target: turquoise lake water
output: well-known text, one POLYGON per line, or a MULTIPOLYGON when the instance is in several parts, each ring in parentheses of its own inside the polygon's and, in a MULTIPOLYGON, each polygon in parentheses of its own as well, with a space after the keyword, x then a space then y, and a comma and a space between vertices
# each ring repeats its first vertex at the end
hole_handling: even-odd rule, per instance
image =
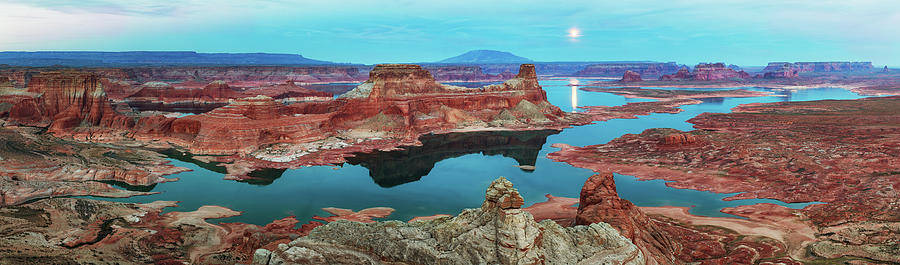
MULTIPOLYGON (((397 210, 387 218, 406 221, 416 216, 440 214, 458 214, 462 209, 479 207, 484 197, 484 191, 491 181, 502 175, 514 183, 526 201, 526 206, 546 200, 544 194, 566 197, 577 197, 584 182, 594 172, 549 160, 546 155, 557 150, 551 144, 560 143, 581 146, 605 143, 624 134, 635 133, 651 128, 694 129, 686 120, 705 112, 726 112, 740 104, 759 102, 798 101, 829 99, 853 99, 861 97, 846 90, 834 88, 818 88, 795 92, 777 91, 778 97, 732 98, 705 99, 703 104, 683 106, 684 111, 677 114, 653 114, 635 119, 619 119, 566 129, 561 132, 549 131, 525 132, 493 132, 422 136, 424 146, 410 148, 404 151, 384 152, 362 155, 340 166, 321 166, 296 169, 263 171, 256 174, 269 180, 252 183, 223 180, 221 169, 205 165, 209 170, 192 163, 171 159, 174 165, 194 169, 174 176, 180 181, 157 184, 151 189, 161 194, 120 199, 100 198, 106 200, 141 203, 162 200, 180 201, 179 205, 166 211, 192 211, 203 205, 219 205, 243 212, 241 216, 219 219, 215 221, 263 224, 292 215, 305 223, 314 215, 329 216, 320 208, 329 207, 347 208, 355 211, 372 207, 390 207, 397 210), (534 165, 534 171, 522 170, 516 165, 534 165)), ((639 181, 634 177, 615 174, 619 196, 641 206, 691 206, 691 213, 706 216, 735 217, 719 211, 723 208, 767 202, 798 208, 805 207, 808 203, 789 204, 769 199, 726 201, 721 199, 733 195, 667 187, 663 180, 639 181)), ((606 93, 580 91, 571 83, 586 84, 597 80, 563 79, 541 81, 550 102, 567 111, 578 111, 577 106, 618 105, 647 100, 626 98, 606 93)), ((758 88, 747 88, 752 90, 771 91, 758 88)))

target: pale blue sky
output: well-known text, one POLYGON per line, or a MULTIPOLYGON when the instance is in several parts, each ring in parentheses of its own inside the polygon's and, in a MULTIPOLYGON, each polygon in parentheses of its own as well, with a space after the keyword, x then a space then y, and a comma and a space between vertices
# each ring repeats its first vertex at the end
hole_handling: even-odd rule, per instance
POLYGON ((0 1, 0 50, 80 50, 103 51, 152 50, 192 50, 202 52, 261 52, 298 53, 310 58, 339 62, 367 63, 435 61, 474 49, 491 49, 507 51, 539 61, 649 60, 692 64, 709 61, 720 61, 742 65, 762 65, 769 61, 865 60, 880 65, 900 65, 900 0, 824 0, 814 1, 770 0, 536 1, 494 1, 472 0, 436 1, 379 1, 375 0, 329 1, 229 1, 187 0, 183 1, 97 0, 66 1, 54 0, 0 1), (578 28, 582 35, 576 39, 568 36, 570 28, 578 28))

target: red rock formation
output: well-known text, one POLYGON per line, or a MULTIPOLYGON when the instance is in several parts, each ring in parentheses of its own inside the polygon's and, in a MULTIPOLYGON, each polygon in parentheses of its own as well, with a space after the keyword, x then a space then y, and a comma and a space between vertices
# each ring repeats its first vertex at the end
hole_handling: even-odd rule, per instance
POLYGON ((206 154, 222 154, 247 153, 257 150, 259 146, 276 143, 299 143, 322 139, 331 134, 328 121, 330 114, 316 114, 294 115, 288 112, 288 108, 269 97, 263 96, 239 99, 228 105, 200 115, 192 115, 176 119, 150 120, 154 118, 141 119, 138 123, 137 130, 143 132, 152 139, 157 136, 155 128, 159 128, 158 133, 171 137, 171 141, 185 147, 193 153, 206 154))
POLYGON ((687 80, 691 78, 691 74, 689 70, 687 68, 683 67, 682 67, 674 74, 669 74, 660 76, 659 79, 661 81, 685 80, 687 80))
POLYGON ((622 79, 619 81, 624 82, 638 82, 642 81, 641 76, 639 73, 628 70, 624 73, 622 79))
POLYGON ((99 76, 91 73, 49 73, 35 74, 28 89, 41 97, 28 96, 15 100, 15 104, 8 112, 12 121, 28 125, 50 126, 51 132, 87 140, 117 141, 124 136, 157 145, 175 145, 197 154, 238 154, 230 161, 243 161, 247 163, 232 167, 236 170, 257 164, 267 167, 291 167, 303 164, 319 164, 341 162, 348 153, 415 143, 419 136, 426 133, 451 131, 461 128, 479 128, 496 127, 530 129, 560 127, 572 123, 563 112, 546 101, 546 95, 539 85, 533 65, 521 65, 519 74, 502 84, 476 88, 463 88, 438 84, 427 70, 415 65, 378 65, 370 74, 370 80, 340 99, 287 105, 282 103, 308 92, 292 83, 239 91, 222 82, 214 82, 201 88, 177 88, 161 83, 150 83, 127 98, 169 104, 228 101, 227 105, 202 114, 181 117, 149 116, 127 117, 115 112, 103 92, 99 76), (271 147, 281 143, 286 150, 248 155, 262 148, 271 147), (330 140, 328 148, 316 147, 333 135, 348 140, 330 140), (388 140, 373 141, 367 134, 384 135, 388 140), (266 95, 283 96, 278 101, 266 95), (260 96, 232 99, 253 94, 260 96), (295 164, 277 164, 291 161, 295 164), (348 148, 361 142, 365 144, 348 148))
POLYGON ((727 80, 739 78, 740 79, 749 79, 750 75, 743 71, 737 71, 731 68, 726 67, 724 63, 716 63, 704 64, 702 63, 695 66, 694 71, 689 73, 687 69, 685 68, 680 69, 675 75, 663 75, 658 80, 665 81, 697 80, 702 81, 727 80))
POLYGON ((592 175, 585 183, 581 191, 577 215, 575 219, 575 225, 588 225, 592 223, 605 222, 617 229, 622 235, 630 239, 638 246, 648 259, 658 264, 674 264, 676 260, 674 255, 677 251, 677 246, 643 212, 629 201, 620 198, 617 193, 614 179, 612 173, 592 175))
POLYGON ((100 84, 98 75, 80 72, 46 72, 32 75, 28 84, 28 92, 34 93, 39 96, 24 99, 12 106, 9 112, 9 120, 27 125, 50 126, 50 132, 58 133, 67 131, 75 127, 88 127, 129 128, 135 124, 133 120, 119 114, 113 110, 100 84))
POLYGON ((239 97, 240 93, 231 89, 225 82, 217 81, 209 84, 200 89, 184 88, 176 88, 170 84, 159 82, 149 82, 144 84, 140 90, 127 97, 126 100, 133 101, 139 101, 143 100, 150 101, 157 101, 165 103, 170 103, 182 101, 216 102, 239 97))
POLYGON ((693 80, 702 80, 706 81, 715 80, 726 80, 735 78, 746 79, 750 78, 749 74, 743 71, 736 71, 733 69, 728 68, 722 63, 716 63, 712 64, 698 64, 694 69, 692 76, 693 80))
POLYGON ((697 143, 697 139, 694 135, 686 134, 668 134, 664 139, 663 144, 671 146, 684 145, 688 145, 692 144, 697 143))
POLYGON ((799 76, 799 70, 794 69, 792 65, 788 63, 784 63, 780 69, 773 66, 771 62, 770 65, 765 68, 771 70, 764 72, 763 78, 794 78, 799 76))
POLYGON ((262 95, 285 101, 331 100, 334 96, 330 93, 307 89, 297 85, 294 81, 286 81, 286 83, 245 90, 241 92, 241 97, 250 97, 262 95))

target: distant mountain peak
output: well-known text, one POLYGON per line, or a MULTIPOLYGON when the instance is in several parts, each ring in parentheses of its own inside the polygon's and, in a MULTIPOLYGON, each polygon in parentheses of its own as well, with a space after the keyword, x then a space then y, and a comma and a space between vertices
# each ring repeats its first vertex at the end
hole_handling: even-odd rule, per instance
POLYGON ((445 59, 438 62, 439 63, 515 63, 532 62, 532 60, 527 58, 521 57, 508 52, 493 50, 472 50, 457 56, 445 59))

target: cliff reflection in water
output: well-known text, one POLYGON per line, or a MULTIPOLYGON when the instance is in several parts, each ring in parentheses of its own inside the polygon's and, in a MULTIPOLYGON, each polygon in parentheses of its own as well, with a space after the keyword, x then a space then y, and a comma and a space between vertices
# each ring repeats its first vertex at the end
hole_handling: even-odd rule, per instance
POLYGON ((519 166, 535 166, 538 155, 548 136, 560 133, 555 130, 536 130, 534 131, 504 131, 476 132, 441 134, 436 135, 432 134, 420 136, 421 146, 407 146, 400 150, 386 151, 377 151, 370 153, 357 153, 355 157, 348 157, 347 162, 352 165, 360 165, 369 169, 369 174, 373 179, 375 183, 382 187, 391 187, 419 180, 423 176, 428 175, 437 162, 469 154, 500 155, 514 159, 518 162, 519 166))
MULTIPOLYGON (((158 151, 171 159, 194 164, 202 168, 221 174, 227 174, 227 169, 218 162, 212 162, 195 159, 193 154, 188 153, 172 149, 158 151)), ((272 184, 274 181, 282 176, 286 169, 266 168, 255 170, 247 174, 247 178, 236 181, 243 182, 253 185, 263 185, 261 186, 272 184)))

